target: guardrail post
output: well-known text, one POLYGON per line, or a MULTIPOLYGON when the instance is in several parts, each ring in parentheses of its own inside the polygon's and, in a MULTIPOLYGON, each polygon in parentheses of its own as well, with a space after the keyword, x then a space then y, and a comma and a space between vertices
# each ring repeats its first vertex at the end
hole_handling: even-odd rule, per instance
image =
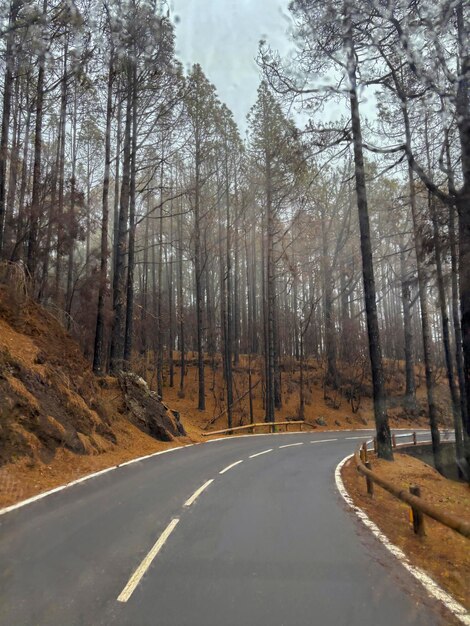
POLYGON ((363 461, 365 464, 368 460, 368 457, 367 442, 363 442, 362 446, 363 454, 363 461))
MULTIPOLYGON (((367 492, 370 497, 373 498, 374 494, 374 484, 370 477, 366 475, 366 478, 367 492)), ((370 461, 365 461, 365 467, 370 470, 372 470, 372 466, 370 461)))
POLYGON ((392 434, 392 447, 395 448, 396 448, 396 438, 395 434, 392 434))
POLYGON ((417 435, 415 430, 412 434, 413 440, 413 445, 417 445, 417 435))
MULTIPOLYGON (((420 536, 425 536, 424 519, 422 512, 418 510, 414 507, 411 507, 412 520, 414 533, 420 536)), ((421 494, 420 487, 414 485, 409 488, 411 494, 415 496, 420 497, 421 494)))
POLYGON ((377 453, 377 439, 375 436, 373 439, 373 447, 374 453, 377 453))
POLYGON ((303 427, 302 421, 299 426, 300 426, 300 431, 302 431, 302 425, 303 427))

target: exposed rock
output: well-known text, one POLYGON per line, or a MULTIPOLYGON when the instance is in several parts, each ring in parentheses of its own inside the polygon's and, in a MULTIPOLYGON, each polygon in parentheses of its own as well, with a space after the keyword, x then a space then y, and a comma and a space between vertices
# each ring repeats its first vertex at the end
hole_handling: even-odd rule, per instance
POLYGON ((120 372, 118 376, 119 383, 124 395, 125 406, 129 421, 135 424, 139 429, 156 438, 163 441, 171 441, 175 437, 187 435, 179 419, 177 412, 171 412, 166 405, 162 403, 157 393, 150 390, 146 382, 136 374, 129 372, 120 372))
POLYGON ((322 417, 319 417, 315 419, 315 422, 320 426, 326 426, 327 424, 326 420, 322 417))

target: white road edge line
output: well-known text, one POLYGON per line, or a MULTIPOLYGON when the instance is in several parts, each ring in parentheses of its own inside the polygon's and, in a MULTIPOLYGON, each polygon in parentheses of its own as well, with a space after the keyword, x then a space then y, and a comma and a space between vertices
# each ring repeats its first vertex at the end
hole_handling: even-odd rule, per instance
POLYGON ((266 450, 249 456, 250 460, 251 459, 270 452, 274 450, 272 449, 268 449, 266 450))
POLYGON ((102 475, 119 468, 136 463, 157 456, 180 450, 194 445, 196 444, 187 444, 187 445, 170 448, 133 459, 114 466, 109 467, 99 471, 86 475, 74 480, 21 501, 15 504, 0 509, 0 516, 42 499, 71 487, 102 475))
POLYGON ((178 523, 179 519, 174 517, 162 533, 151 549, 134 572, 126 585, 116 600, 123 603, 127 602, 151 564, 154 559, 163 546, 178 523))
POLYGON ((290 447, 296 446, 303 445, 303 442, 297 442, 299 443, 288 444, 280 446, 279 445, 279 449, 290 447))
POLYGON ((219 472, 220 476, 221 475, 228 471, 232 468, 242 463, 243 461, 244 460, 240 460, 238 461, 233 463, 229 465, 219 472))
POLYGON ((190 498, 188 498, 184 504, 185 507, 188 507, 192 505, 203 491, 213 482, 213 479, 209 479, 211 480, 206 481, 203 485, 196 490, 190 498))
POLYGON ((341 475, 341 471, 344 464, 354 455, 347 455, 337 466, 335 472, 335 478, 337 489, 345 501, 352 509, 361 521, 384 546, 398 559, 405 569, 415 577, 424 587, 429 595, 438 600, 466 626, 470 626, 470 614, 465 608, 443 589, 423 570, 411 564, 404 552, 390 541, 362 509, 355 505, 352 499, 345 488, 341 475))
MULTIPOLYGON (((261 433, 231 436, 230 438, 222 437, 214 439, 210 439, 202 443, 187 444, 183 446, 178 446, 139 457, 130 460, 81 477, 80 478, 35 495, 16 503, 0 509, 0 516, 6 514, 54 494, 76 485, 82 483, 119 468, 136 463, 157 456, 197 445, 203 445, 203 443, 213 443, 219 441, 230 441, 234 439, 250 437, 281 436, 286 435, 298 435, 298 432, 291 432, 287 433, 261 433)), ((356 429, 328 430, 321 432, 328 433, 362 431, 366 432, 374 431, 374 429, 362 428, 356 429)), ((428 429, 417 429, 416 432, 429 432, 428 429)), ((403 428, 397 428, 393 430, 410 430, 403 428)), ((307 435, 312 433, 300 433, 300 434, 307 435)))
POLYGON ((338 441, 338 438, 335 438, 331 439, 326 439, 320 440, 310 441, 311 444, 320 443, 322 443, 334 441, 338 441))

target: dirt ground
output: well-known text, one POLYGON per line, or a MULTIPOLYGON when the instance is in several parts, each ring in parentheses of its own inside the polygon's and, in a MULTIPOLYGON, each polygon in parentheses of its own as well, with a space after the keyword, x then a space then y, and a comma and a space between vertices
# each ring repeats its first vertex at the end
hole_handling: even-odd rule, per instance
MULTIPOLYGON (((175 367, 174 387, 169 387, 167 376, 163 390, 163 401, 180 412, 188 434, 194 434, 227 428, 227 415, 225 411, 224 384, 221 365, 217 360, 214 369, 209 363, 205 368, 206 408, 203 412, 197 409, 198 391, 197 368, 194 362, 187 367, 183 397, 179 392, 179 368, 175 367)), ((305 420, 319 430, 374 428, 373 407, 371 398, 366 396, 362 397, 359 409, 355 414, 347 398, 338 391, 323 388, 324 369, 322 363, 312 359, 305 375, 305 420), (317 420, 325 423, 320 425, 317 420)), ((249 388, 248 369, 248 358, 241 354, 239 366, 234 367, 234 394, 233 425, 237 426, 250 423, 249 396, 245 394, 249 388)), ((297 419, 299 403, 299 372, 287 367, 282 374, 282 408, 275 411, 276 421, 283 421, 287 419, 297 419)), ((262 369, 262 359, 258 358, 253 364, 252 382, 253 412, 254 422, 264 422, 263 391, 259 373, 262 369)), ((389 411, 390 426, 397 428, 425 428, 429 425, 424 415, 409 417, 401 417, 401 408, 397 402, 389 411)), ((389 389, 393 405, 401 393, 402 371, 389 375, 389 389)), ((153 372, 141 370, 140 374, 145 377, 151 387, 156 388, 153 372)), ((420 386, 417 393, 418 401, 424 398, 424 386, 420 386)), ((447 402, 445 385, 443 385, 441 402, 445 406, 447 402)), ((188 354, 188 360, 195 360, 196 354, 188 354)), ((417 380, 422 375, 417 369, 417 380)), ((175 360, 179 356, 175 352, 175 360)))
MULTIPOLYGON (((468 582, 470 578, 470 540, 445 527, 431 519, 425 518, 425 537, 419 537, 414 534, 411 524, 409 507, 376 485, 373 500, 367 495, 365 480, 356 470, 353 458, 344 465, 342 476, 346 488, 357 506, 363 509, 392 542, 403 550, 413 564, 428 572, 430 576, 470 611, 470 596, 468 582)), ((421 498, 448 513, 453 514, 463 519, 470 520, 470 488, 465 484, 445 479, 435 469, 416 459, 404 454, 396 453, 394 463, 372 458, 373 471, 398 486, 408 489, 410 485, 418 485, 421 489, 421 498)))

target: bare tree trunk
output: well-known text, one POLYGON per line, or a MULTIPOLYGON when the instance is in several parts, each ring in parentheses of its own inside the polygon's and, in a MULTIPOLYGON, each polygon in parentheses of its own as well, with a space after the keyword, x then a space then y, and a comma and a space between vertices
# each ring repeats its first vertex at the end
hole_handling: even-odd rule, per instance
MULTIPOLYGON (((67 288, 66 295, 66 312, 70 315, 72 310, 72 304, 74 292, 73 271, 74 273, 74 255, 76 234, 76 219, 75 212, 76 190, 76 173, 77 151, 77 91, 75 85, 72 125, 72 162, 71 183, 70 216, 69 222, 70 226, 68 245, 68 257, 67 288)), ((66 320, 69 327, 70 322, 70 316, 66 320)))
POLYGON ((226 268, 225 285, 226 307, 226 332, 224 345, 225 357, 225 367, 227 395, 227 413, 228 427, 232 427, 233 382, 232 365, 232 354, 233 336, 232 331, 233 325, 232 298, 231 300, 232 284, 231 233, 232 225, 230 211, 229 177, 228 156, 228 146, 226 141, 225 146, 225 188, 226 222, 226 268))
POLYGON ((30 172, 29 163, 29 150, 30 144, 29 140, 31 121, 31 106, 29 98, 28 84, 25 89, 26 93, 26 116, 25 127, 23 135, 22 167, 18 205, 18 216, 16 232, 16 242, 11 254, 11 260, 16 261, 24 258, 25 220, 25 203, 26 191, 30 172))
POLYGON ((119 221, 120 179, 121 146, 122 142, 122 103, 119 94, 117 100, 116 131, 115 169, 114 191, 113 214, 113 238, 112 253, 111 274, 111 278, 114 284, 114 273, 116 265, 118 246, 119 221))
POLYGON ((183 294, 184 290, 183 283, 183 222, 182 211, 183 207, 181 202, 178 220, 178 305, 179 327, 178 346, 180 353, 180 372, 179 393, 180 397, 184 396, 185 362, 185 344, 184 311, 184 305, 183 294))
POLYGON ((413 409, 416 408, 416 394, 414 370, 414 339, 412 327, 411 300, 411 291, 410 282, 406 266, 405 253, 405 245, 402 239, 400 247, 401 288, 404 328, 404 343, 406 388, 405 389, 405 402, 406 406, 413 409))
POLYGON ((461 327, 463 347, 465 388, 467 404, 466 418, 466 432, 470 438, 470 297, 470 102, 469 85, 470 65, 470 53, 468 43, 468 32, 465 24, 463 8, 464 4, 461 0, 456 7, 456 11, 460 62, 459 81, 456 102, 457 122, 461 147, 461 161, 463 180, 463 186, 457 198, 457 207, 459 218, 459 264, 461 320, 461 327))
MULTIPOLYGON (((35 129, 33 177, 30 222, 27 255, 27 267, 34 285, 35 280, 37 257, 38 232, 39 228, 42 163, 42 134, 44 91, 45 59, 46 55, 45 42, 42 42, 43 47, 40 52, 38 62, 38 74, 36 90, 36 110, 35 129)), ((45 21, 47 13, 47 0, 43 0, 43 9, 42 14, 45 21)))
MULTIPOLYGON (((15 81, 15 90, 14 99, 15 103, 13 115, 12 134, 12 144, 10 158, 10 168, 8 184, 8 190, 5 209, 5 218, 3 238, 3 256, 6 258, 11 251, 13 230, 14 226, 14 207, 17 189, 18 171, 20 147, 21 129, 20 117, 21 113, 22 81, 18 76, 15 81), (4 250, 7 245, 8 249, 4 250)), ((2 256, 1 251, 1 242, 0 245, 0 257, 2 256)))
MULTIPOLYGON (((201 411, 205 410, 205 389, 203 340, 204 342, 203 321, 203 301, 202 278, 203 268, 201 254, 201 234, 200 211, 201 178, 200 169, 200 146, 196 146, 196 160, 195 167, 196 171, 195 182, 195 206, 194 210, 195 226, 195 273, 196 295, 196 312, 197 334, 198 368, 198 409, 201 411)), ((197 138, 197 145, 199 142, 199 138, 197 138)))
MULTIPOLYGON (((14 51, 15 25, 22 4, 22 0, 12 0, 10 4, 10 11, 8 27, 10 29, 7 36, 5 55, 5 76, 3 86, 3 104, 0 141, 0 257, 3 257, 4 232, 6 204, 6 178, 10 121, 12 95, 13 75, 13 68, 15 56, 14 51)), ((38 79, 38 96, 39 94, 39 77, 38 79)), ((44 65, 44 57, 42 57, 42 65, 44 65)))
POLYGON ((63 75, 61 89, 60 120, 59 123, 59 153, 58 176, 58 198, 56 219, 57 225, 56 259, 55 276, 55 291, 54 295, 56 303, 62 307, 64 304, 61 294, 62 268, 62 257, 66 246, 64 244, 65 235, 64 228, 64 218, 65 162, 66 124, 66 120, 68 96, 68 39, 67 37, 64 46, 63 75))
POLYGON ((113 308, 114 316, 111 335, 110 364, 111 373, 115 373, 123 367, 124 349, 125 315, 125 260, 127 249, 128 214, 129 210, 130 190, 131 129, 132 125, 132 104, 133 76, 132 63, 128 61, 127 73, 126 106, 126 117, 124 134, 122 179, 120 197, 119 215, 116 258, 113 280, 113 308))
MULTIPOLYGON (((429 418, 435 467, 441 472, 442 466, 442 461, 437 409, 435 401, 435 386, 432 363, 431 344, 432 339, 426 291, 426 278, 423 260, 422 237, 419 229, 414 178, 412 165, 409 161, 408 174, 409 180, 411 215, 412 215, 413 231, 416 254, 419 298, 421 313, 423 349, 429 418)), ((400 96, 402 100, 402 109, 405 131, 405 138, 408 149, 408 154, 411 154, 411 131, 406 100, 400 91, 400 96)))
POLYGON ((112 50, 110 54, 108 72, 106 117, 105 144, 105 155, 102 194, 101 250, 100 255, 100 268, 98 292, 98 299, 94 346, 93 367, 93 371, 97 374, 103 374, 104 356, 104 314, 107 289, 108 259, 109 201, 110 168, 111 160, 111 127, 113 111, 113 106, 112 95, 114 80, 114 55, 112 50))
POLYGON ((460 410, 460 401, 456 384, 452 359, 450 340, 449 320, 446 299, 442 266, 442 256, 438 222, 434 200, 428 191, 428 203, 433 229, 434 246, 437 275, 437 282, 439 298, 439 304, 441 315, 442 333, 447 377, 451 399, 455 437, 457 459, 463 458, 463 453, 462 424, 460 410))
POLYGON ((136 209, 136 167, 137 145, 137 73, 135 61, 132 68, 132 134, 130 168, 129 199, 129 221, 127 279, 126 294, 126 308, 125 331, 124 354, 124 367, 129 370, 131 367, 134 327, 134 286, 135 264, 135 249, 136 219, 135 215, 136 209))
MULTIPOLYGON (((169 240, 171 247, 171 254, 170 258, 166 255, 167 274, 168 296, 169 333, 168 359, 169 367, 169 384, 170 388, 174 388, 174 357, 173 353, 174 347, 174 296, 173 273, 173 259, 174 255, 173 250, 173 199, 170 204, 170 227, 169 240)), ((170 194, 173 194, 173 185, 171 185, 170 194)))
POLYGON ((376 294, 367 197, 364 166, 363 145, 356 77, 356 66, 357 60, 352 33, 352 27, 349 16, 346 16, 345 41, 348 52, 348 72, 350 84, 350 96, 351 118, 354 152, 355 176, 360 232, 364 293, 372 377, 374 408, 377 436, 378 456, 385 459, 392 460, 393 456, 390 431, 387 414, 385 389, 381 347, 377 314, 376 294))
POLYGON ((160 204, 158 222, 158 266, 157 270, 158 276, 157 303, 157 393, 163 399, 163 346, 164 338, 162 312, 162 282, 163 260, 163 204, 164 182, 164 141, 162 134, 160 177, 160 204))
POLYGON ((274 219, 272 201, 272 179, 270 155, 266 154, 266 205, 267 219, 266 282, 266 301, 267 309, 266 313, 267 331, 267 347, 266 388, 266 422, 275 422, 275 320, 274 316, 276 303, 275 298, 275 279, 274 256, 274 219))
MULTIPOLYGON (((240 344, 241 322, 239 291, 240 264, 239 237, 239 218, 238 195, 238 188, 236 164, 234 166, 234 183, 235 187, 234 192, 234 208, 235 218, 233 223, 234 235, 234 257, 233 294, 233 312, 229 320, 231 327, 229 335, 232 337, 233 364, 237 366, 239 362, 240 344)), ((230 284, 232 283, 232 278, 230 274, 228 277, 230 284)), ((229 285, 228 292, 230 297, 231 288, 229 285)), ((228 167, 225 175, 228 176, 228 167)), ((227 269, 231 272, 231 267, 227 269)), ((229 251, 228 243, 227 250, 229 251)))
POLYGON ((322 252, 323 260, 322 264, 323 272, 324 306, 325 339, 326 367, 325 384, 331 386, 336 389, 338 385, 338 380, 336 358, 336 347, 333 308, 333 292, 334 286, 333 281, 332 268, 329 262, 329 254, 326 224, 325 223, 326 219, 323 209, 321 219, 322 241, 322 252))

